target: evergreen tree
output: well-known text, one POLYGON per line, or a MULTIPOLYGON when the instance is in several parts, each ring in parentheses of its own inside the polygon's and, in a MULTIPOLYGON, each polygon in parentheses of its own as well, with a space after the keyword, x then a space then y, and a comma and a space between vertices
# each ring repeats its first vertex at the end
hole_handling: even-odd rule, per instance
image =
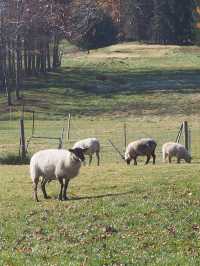
POLYGON ((153 14, 151 27, 152 35, 152 41, 156 43, 182 44, 192 43, 191 42, 193 28, 194 18, 195 0, 154 0, 153 9, 153 14))
POLYGON ((162 44, 172 43, 174 38, 174 25, 172 13, 173 9, 173 1, 175 0, 154 0, 153 9, 153 14, 151 27, 152 37, 152 41, 156 43, 164 43, 162 44))
POLYGON ((191 43, 193 29, 194 27, 194 19, 195 1, 193 0, 182 0, 180 1, 176 0, 174 4, 174 24, 176 40, 175 39, 176 43, 180 44, 184 44, 191 43))

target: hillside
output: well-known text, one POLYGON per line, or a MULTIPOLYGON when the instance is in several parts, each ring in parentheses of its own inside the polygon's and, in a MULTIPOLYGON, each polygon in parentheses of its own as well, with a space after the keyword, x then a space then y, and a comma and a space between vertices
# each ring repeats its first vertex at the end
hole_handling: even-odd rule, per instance
MULTIPOLYGON (((199 76, 200 62, 200 48, 196 46, 189 47, 149 45, 143 45, 132 43, 126 43, 92 51, 88 54, 81 52, 69 52, 64 54, 62 67, 55 73, 50 73, 44 76, 28 79, 24 85, 24 102, 25 108, 45 112, 55 112, 63 114, 69 112, 76 115, 118 115, 122 116, 127 115, 154 115, 159 114, 168 115, 173 113, 180 114, 199 114, 200 94, 200 80, 199 76)), ((6 98, 0 95, 0 106, 1 118, 5 118, 6 102, 6 98)), ((12 109, 21 109, 17 104, 12 109)))

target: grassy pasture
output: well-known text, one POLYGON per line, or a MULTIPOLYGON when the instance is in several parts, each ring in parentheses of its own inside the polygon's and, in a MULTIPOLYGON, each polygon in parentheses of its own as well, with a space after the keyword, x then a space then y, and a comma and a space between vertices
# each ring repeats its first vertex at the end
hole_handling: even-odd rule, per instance
MULTIPOLYGON (((59 186, 57 182, 52 182, 46 188, 52 199, 44 200, 40 191, 39 196, 41 202, 37 204, 32 200, 32 186, 27 165, 0 165, 0 265, 93 265, 199 265, 200 221, 200 207, 199 192, 200 185, 199 172, 200 150, 199 134, 200 130, 199 115, 200 94, 199 63, 199 47, 157 46, 130 44, 123 44, 93 51, 89 55, 82 53, 65 54, 62 68, 56 73, 51 73, 43 77, 32 78, 26 81, 24 93, 25 108, 41 111, 36 120, 35 134, 41 136, 59 137, 63 123, 63 117, 69 110, 72 114, 71 133, 70 142, 65 141, 65 147, 71 146, 76 139, 96 135, 102 142, 102 165, 98 167, 94 164, 90 167, 82 167, 80 175, 69 184, 70 201, 58 202, 55 198, 58 192, 59 186), (144 158, 140 159, 137 167, 127 167, 108 144, 108 138, 112 139, 122 152, 124 148, 123 129, 124 120, 127 125, 127 142, 136 138, 150 136, 158 141, 157 164, 144 166, 144 158), (180 124, 187 119, 192 130, 192 146, 193 164, 174 164, 170 166, 161 162, 161 146, 164 141, 175 140, 180 124), (59 112, 61 116, 54 114, 59 112)), ((6 154, 17 152, 19 135, 18 124, 18 112, 12 114, 6 113, 5 99, 0 95, 0 152, 6 154)), ((38 149, 57 146, 57 141, 49 140, 32 140, 29 146, 30 155, 38 149)), ((27 138, 31 135, 31 115, 26 113, 25 128, 27 138)), ((17 104, 12 109, 21 109, 17 104)))
MULTIPOLYGON (((1 202, 0 211, 1 216, 0 225, 0 265, 7 265, 146 265, 199 265, 199 232, 200 228, 199 195, 199 164, 185 165, 173 165, 169 168, 167 165, 128 167, 122 164, 108 163, 98 168, 94 166, 82 168, 80 176, 72 181, 69 188, 69 194, 72 200, 65 202, 59 202, 54 199, 46 201, 40 196, 41 202, 37 204, 33 202, 31 195, 32 191, 27 166, 0 166, 0 198, 1 202)), ((51 196, 56 197, 58 189, 57 182, 48 185, 47 190, 51 196)))
MULTIPOLYGON (((121 116, 172 115, 184 115, 199 114, 200 93, 199 64, 199 47, 158 46, 130 44, 123 44, 93 51, 89 55, 85 53, 68 53, 63 56, 63 67, 56 72, 27 80, 24 85, 24 100, 25 108, 38 111, 60 113, 64 114, 70 111, 73 115, 80 115, 95 116, 100 115, 121 116)), ((0 107, 1 119, 9 119, 9 114, 4 112, 6 109, 6 99, 0 96, 0 107)), ((12 109, 19 109, 17 105, 12 109)), ((56 118, 52 114, 51 119, 56 118)))

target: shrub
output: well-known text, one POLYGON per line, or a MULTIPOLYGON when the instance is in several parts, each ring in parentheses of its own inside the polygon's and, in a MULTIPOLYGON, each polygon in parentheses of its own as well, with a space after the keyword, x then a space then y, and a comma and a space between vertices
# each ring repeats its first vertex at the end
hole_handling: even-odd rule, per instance
POLYGON ((88 20, 88 27, 86 31, 81 34, 79 39, 76 41, 76 45, 80 48, 89 50, 92 49, 98 48, 110 45, 116 42, 118 33, 116 26, 114 25, 111 17, 107 14, 100 10, 98 10, 92 18, 88 20))
POLYGON ((30 160, 30 156, 26 156, 25 158, 21 158, 19 155, 10 153, 11 154, 8 154, 0 155, 0 164, 10 164, 14 165, 29 164, 30 160))

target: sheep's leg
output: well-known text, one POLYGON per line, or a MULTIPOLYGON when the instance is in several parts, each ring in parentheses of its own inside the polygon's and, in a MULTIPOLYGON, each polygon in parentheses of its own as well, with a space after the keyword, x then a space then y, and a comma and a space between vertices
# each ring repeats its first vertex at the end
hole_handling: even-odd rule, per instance
POLYGON ((99 152, 96 152, 97 162, 98 167, 100 163, 100 159, 99 152))
POLYGON ((153 164, 155 164, 155 162, 156 156, 154 152, 152 154, 153 160, 153 164))
POLYGON ((65 181, 63 193, 63 200, 68 200, 69 199, 66 194, 69 182, 70 181, 65 179, 65 181))
POLYGON ((163 153, 163 163, 165 163, 168 156, 166 153, 163 153))
POLYGON ((180 158, 177 158, 177 163, 180 163, 180 158))
POLYGON ((41 183, 41 188, 45 199, 49 199, 51 197, 47 195, 45 186, 48 181, 48 179, 44 178, 43 179, 41 183))
POLYGON ((89 157, 89 165, 91 165, 92 159, 92 154, 90 154, 89 157))
POLYGON ((39 176, 38 178, 36 178, 35 177, 33 186, 34 192, 34 197, 35 201, 39 202, 37 194, 37 188, 39 180, 39 176))
POLYGON ((63 189, 64 185, 63 182, 63 178, 58 177, 60 178, 58 178, 60 185, 60 192, 58 196, 58 199, 62 201, 63 189))
POLYGON ((137 159, 136 161, 137 157, 136 157, 132 159, 134 159, 134 165, 137 165, 137 159))
POLYGON ((148 164, 151 157, 150 155, 147 155, 147 159, 145 163, 146 164, 148 164))
POLYGON ((171 163, 171 156, 169 154, 168 157, 169 163, 171 163))

